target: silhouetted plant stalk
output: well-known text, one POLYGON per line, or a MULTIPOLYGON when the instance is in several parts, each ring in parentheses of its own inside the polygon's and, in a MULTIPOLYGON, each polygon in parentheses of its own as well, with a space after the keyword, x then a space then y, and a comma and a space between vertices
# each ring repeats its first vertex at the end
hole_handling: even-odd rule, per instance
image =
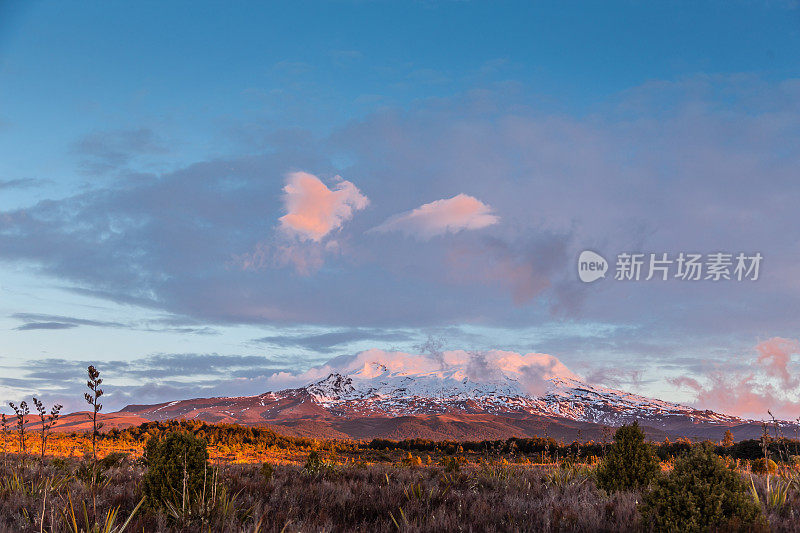
POLYGON ((41 432, 41 461, 44 462, 46 450, 46 444, 51 428, 54 426, 60 415, 60 412, 63 406, 60 404, 56 404, 52 407, 49 416, 42 402, 35 397, 33 397, 33 402, 40 418, 41 432))
POLYGON ((19 447, 20 453, 24 463, 25 452, 26 454, 25 441, 25 436, 24 417, 30 413, 29 408, 26 401, 22 401, 19 406, 18 406, 12 402, 8 402, 8 404, 16 414, 17 419, 16 423, 19 436, 19 447))
POLYGON ((8 420, 4 412, 1 416, 0 421, 2 433, 3 445, 3 460, 5 465, 7 451, 6 436, 8 428, 8 420))
POLYGON ((92 440, 92 453, 95 470, 97 462, 96 447, 96 439, 103 424, 97 422, 97 416, 103 405, 99 403, 99 398, 103 395, 104 391, 99 388, 103 381, 98 370, 91 364, 87 370, 88 375, 87 388, 91 391, 84 394, 85 400, 92 408, 92 419, 93 423, 92 440))
POLYGON ((84 394, 85 400, 92 408, 92 419, 93 423, 92 438, 92 454, 93 460, 91 485, 92 489, 93 510, 96 515, 96 493, 97 471, 97 465, 96 442, 99 431, 103 424, 97 422, 97 416, 103 405, 99 403, 99 399, 103 394, 103 390, 99 388, 103 381, 98 370, 91 364, 87 370, 88 375, 87 388, 91 391, 84 394))

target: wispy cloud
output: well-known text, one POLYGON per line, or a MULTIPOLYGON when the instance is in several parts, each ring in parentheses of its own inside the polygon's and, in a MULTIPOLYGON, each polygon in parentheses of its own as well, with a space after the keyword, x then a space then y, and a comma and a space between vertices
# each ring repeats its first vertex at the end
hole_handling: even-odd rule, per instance
POLYGON ((800 383, 800 379, 797 374, 791 371, 789 367, 791 363, 792 355, 800 354, 800 342, 795 339, 789 339, 776 337, 761 342, 755 347, 758 354, 758 363, 764 367, 768 375, 778 377, 784 388, 791 389, 795 389, 800 383))
POLYGON ((19 179, 0 180, 0 190, 7 189, 23 189, 41 186, 47 183, 47 180, 43 180, 32 178, 17 178, 19 179))
POLYGON ((18 331, 41 330, 59 330, 76 328, 78 325, 72 323, 56 322, 29 322, 15 328, 14 329, 18 331))
POLYGON ((212 335, 218 332, 212 328, 184 319, 179 319, 172 317, 167 317, 127 322, 104 321, 57 315, 30 313, 16 313, 9 316, 15 319, 23 321, 25 323, 13 329, 18 331, 39 330, 52 330, 71 329, 83 326, 106 328, 125 329, 142 331, 167 332, 187 334, 212 335))
POLYGON ((262 356, 191 353, 166 353, 152 355, 133 360, 81 361, 53 358, 26 361, 20 368, 14 368, 22 377, 0 377, 0 384, 15 391, 19 398, 33 394, 65 405, 68 410, 83 409, 82 395, 87 367, 91 364, 99 368, 104 379, 108 410, 118 409, 130 403, 156 402, 212 395, 258 394, 266 390, 265 380, 274 374, 286 371, 286 366, 297 362, 286 358, 277 360, 262 356))
POLYGON ((754 350, 758 355, 741 366, 721 365, 704 376, 680 376, 668 380, 675 386, 687 388, 696 395, 696 404, 700 407, 757 419, 766 419, 770 410, 775 416, 792 420, 796 418, 800 404, 797 395, 798 380, 793 377, 797 372, 797 368, 791 368, 791 354, 797 354, 800 347, 800 341, 794 339, 772 338, 756 344, 754 350), (768 379, 776 377, 777 383, 768 379))
MULTIPOLYGON (((11 317, 27 323, 15 329, 38 329, 33 327, 27 327, 32 324, 43 323, 48 323, 63 324, 69 327, 88 326, 105 327, 120 328, 127 327, 126 325, 118 322, 105 321, 101 321, 71 317, 60 315, 55 315, 32 313, 13 313, 11 317)), ((41 328, 44 329, 66 329, 64 328, 41 328)))
POLYGON ((72 151, 81 158, 81 167, 86 171, 92 173, 102 173, 123 168, 137 156, 165 154, 168 150, 164 142, 150 128, 139 128, 108 131, 101 131, 90 133, 73 144, 72 151))

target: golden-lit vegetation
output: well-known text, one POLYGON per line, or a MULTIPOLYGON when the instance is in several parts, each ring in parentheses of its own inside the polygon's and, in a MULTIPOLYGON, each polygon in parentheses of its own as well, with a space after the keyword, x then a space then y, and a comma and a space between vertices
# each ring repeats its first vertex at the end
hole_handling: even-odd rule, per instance
MULTIPOLYGON (((730 444, 678 442, 646 443, 632 433, 635 443, 661 465, 659 474, 647 469, 643 483, 597 481, 609 460, 624 463, 642 455, 640 451, 626 451, 619 432, 615 443, 562 443, 546 438, 469 442, 414 440, 337 441, 287 437, 266 428, 208 424, 194 421, 153 422, 122 430, 113 429, 96 437, 97 466, 92 459, 92 434, 58 433, 50 435, 44 462, 37 453, 40 436, 32 432, 26 438, 27 458, 19 455, 19 435, 10 429, 1 435, 5 452, 0 459, 0 531, 118 531, 128 518, 130 531, 298 531, 321 530, 416 531, 469 529, 484 531, 620 530, 647 531, 654 524, 673 524, 689 493, 695 476, 715 456, 711 471, 720 488, 720 502, 734 502, 714 516, 751 530, 768 524, 771 530, 793 531, 795 514, 800 512, 800 469, 796 461, 798 441, 770 438, 730 444), (207 445, 209 461, 188 462, 187 453, 169 454, 176 446, 154 444, 171 440, 207 445), (145 503, 145 494, 157 495, 161 503, 145 503), (177 489, 157 484, 172 477, 177 489), (761 469, 765 453, 769 462, 771 469, 761 469), (191 440, 172 438, 177 435, 191 436, 191 440)), ((703 530, 702 513, 694 515, 686 530, 703 530)))
MULTIPOLYGON (((26 532, 221 531, 283 532, 304 531, 646 531, 659 530, 702 531, 724 524, 725 530, 756 530, 795 531, 800 505, 800 442, 782 437, 776 423, 773 436, 765 425, 762 439, 737 442, 729 431, 719 441, 695 443, 683 438, 658 444, 647 442, 637 424, 617 429, 612 442, 559 442, 551 438, 514 438, 490 441, 372 440, 323 440, 285 436, 265 427, 248 427, 188 420, 156 422, 102 432, 96 423, 90 433, 49 433, 60 411, 55 407, 49 414, 37 400, 38 424, 20 424, 28 405, 14 405, 19 417, 3 418, 0 446, 0 531, 26 532)), ((100 409, 99 373, 90 371, 86 399, 95 415, 100 409)))

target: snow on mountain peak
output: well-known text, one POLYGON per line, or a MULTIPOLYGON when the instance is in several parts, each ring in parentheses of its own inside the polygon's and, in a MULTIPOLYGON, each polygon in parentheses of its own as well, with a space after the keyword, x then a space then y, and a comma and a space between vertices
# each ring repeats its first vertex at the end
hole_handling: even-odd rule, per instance
POLYGON ((464 411, 474 412, 543 414, 614 425, 635 419, 662 420, 672 417, 683 417, 714 422, 738 420, 734 417, 699 411, 693 408, 612 389, 588 385, 553 356, 535 353, 521 354, 497 350, 477 353, 456 350, 430 355, 416 355, 370 349, 355 356, 335 371, 304 388, 316 401, 333 412, 342 415, 368 413, 386 416, 464 411))

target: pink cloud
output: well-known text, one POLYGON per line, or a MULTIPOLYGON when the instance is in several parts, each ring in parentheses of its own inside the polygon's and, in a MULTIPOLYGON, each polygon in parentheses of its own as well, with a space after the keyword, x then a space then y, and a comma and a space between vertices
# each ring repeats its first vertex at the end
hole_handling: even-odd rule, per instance
POLYGON ((280 218, 279 235, 271 239, 258 242, 250 252, 233 256, 230 264, 247 271, 256 271, 271 267, 291 266, 300 275, 309 275, 323 266, 325 254, 340 252, 338 241, 324 238, 354 216, 354 212, 365 208, 369 203, 368 198, 360 192, 354 184, 339 177, 333 189, 328 188, 317 176, 303 172, 295 172, 288 175, 284 189, 284 203, 287 214, 280 218))
POLYGON ((699 408, 708 409, 750 418, 766 419, 770 410, 776 417, 791 420, 796 419, 800 408, 800 402, 795 395, 789 393, 798 385, 798 379, 792 377, 788 369, 792 353, 798 353, 800 343, 796 340, 777 337, 761 342, 754 347, 759 357, 745 370, 722 369, 710 374, 702 383, 696 379, 685 376, 669 379, 670 384, 691 389, 696 395, 695 403, 699 408), (763 379, 763 375, 779 379, 779 387, 763 379))
POLYGON ((474 230, 493 225, 499 222, 499 217, 493 214, 491 207, 471 196, 462 193, 448 199, 442 199, 425 204, 410 211, 393 216, 374 229, 380 232, 399 231, 405 234, 424 239, 429 239, 435 236, 447 233, 455 233, 465 230, 474 230))
POLYGON ((758 363, 764 367, 768 375, 779 378, 785 388, 793 389, 797 387, 800 382, 797 377, 793 377, 788 370, 792 354, 800 353, 800 344, 797 340, 775 337, 761 342, 755 347, 759 354, 758 359, 758 363))
POLYGON ((711 374, 708 384, 697 391, 697 405, 703 408, 757 419, 768 419, 768 411, 773 413, 776 417, 784 419, 795 419, 800 408, 800 402, 784 397, 769 384, 763 385, 757 382, 754 375, 732 376, 722 372, 711 374))
POLYGON ((349 375, 355 379, 370 379, 386 371, 409 375, 426 374, 459 381, 466 379, 485 380, 505 375, 518 381, 531 395, 542 395, 546 390, 546 380, 555 377, 581 379, 556 357, 542 353, 522 353, 500 350, 490 350, 478 353, 462 350, 448 350, 433 354, 425 353, 417 354, 373 348, 360 352, 353 356, 336 358, 324 364, 298 373, 278 372, 268 377, 268 384, 271 390, 294 386, 301 386, 335 373, 349 375))
POLYGON ((337 177, 338 181, 331 190, 316 176, 303 172, 295 172, 288 175, 284 191, 284 203, 287 214, 280 218, 280 228, 286 235, 294 237, 301 241, 310 241, 319 242, 331 232, 341 227, 343 223, 351 219, 354 212, 363 209, 369 204, 369 200, 353 183, 337 177))

